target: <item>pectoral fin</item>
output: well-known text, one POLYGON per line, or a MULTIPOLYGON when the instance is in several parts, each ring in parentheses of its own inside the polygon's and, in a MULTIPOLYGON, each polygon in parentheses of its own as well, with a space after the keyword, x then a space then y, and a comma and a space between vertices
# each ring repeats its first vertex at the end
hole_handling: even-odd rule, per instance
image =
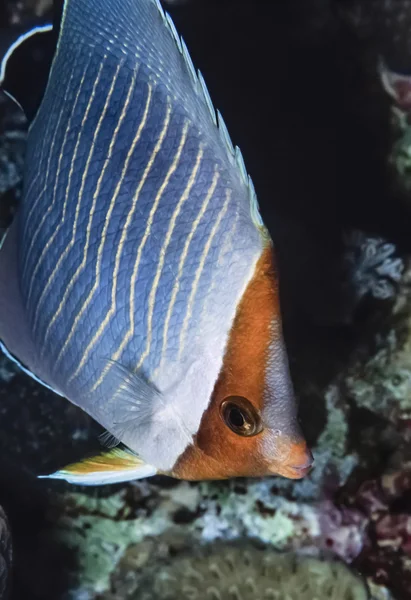
POLYGON ((82 485, 101 485, 124 482, 152 476, 158 472, 156 468, 143 462, 139 457, 124 449, 114 448, 114 449, 69 465, 63 469, 49 475, 38 477, 40 478, 61 479, 73 484, 82 485))

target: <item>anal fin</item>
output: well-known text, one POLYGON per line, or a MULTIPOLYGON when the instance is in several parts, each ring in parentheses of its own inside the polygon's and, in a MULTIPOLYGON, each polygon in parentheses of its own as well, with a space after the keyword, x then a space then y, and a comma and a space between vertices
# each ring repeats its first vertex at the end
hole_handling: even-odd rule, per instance
POLYGON ((109 451, 83 460, 77 463, 71 464, 64 468, 52 474, 38 477, 40 478, 59 479, 64 480, 71 484, 84 485, 101 485, 125 482, 152 476, 158 473, 155 467, 145 464, 139 457, 124 449, 114 448, 109 451))

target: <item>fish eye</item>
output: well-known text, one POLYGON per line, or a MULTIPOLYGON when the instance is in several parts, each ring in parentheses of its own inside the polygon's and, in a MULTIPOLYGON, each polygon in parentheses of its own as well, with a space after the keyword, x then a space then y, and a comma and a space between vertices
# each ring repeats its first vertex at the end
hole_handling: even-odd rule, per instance
POLYGON ((222 418, 226 425, 235 433, 240 436, 249 437, 256 435, 262 430, 262 426, 261 419, 258 413, 251 403, 246 398, 239 396, 232 396, 227 398, 222 402, 220 410, 222 418))

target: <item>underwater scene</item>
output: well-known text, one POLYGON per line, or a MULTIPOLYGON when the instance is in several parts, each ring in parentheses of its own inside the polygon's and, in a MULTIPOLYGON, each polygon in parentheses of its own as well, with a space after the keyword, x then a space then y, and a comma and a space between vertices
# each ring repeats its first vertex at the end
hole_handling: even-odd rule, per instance
POLYGON ((411 0, 0 0, 0 600, 411 600, 411 0))

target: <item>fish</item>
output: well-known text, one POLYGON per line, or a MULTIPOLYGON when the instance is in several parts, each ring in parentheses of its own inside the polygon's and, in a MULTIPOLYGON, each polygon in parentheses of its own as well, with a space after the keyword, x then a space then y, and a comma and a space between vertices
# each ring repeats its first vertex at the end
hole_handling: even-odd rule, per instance
MULTIPOLYGON (((0 337, 2 349, 27 373, 89 414, 108 431, 109 446, 99 454, 44 476, 84 485, 108 484, 161 474, 183 480, 208 480, 279 475, 297 480, 309 473, 314 460, 301 430, 282 329, 277 270, 272 239, 263 222, 254 186, 239 148, 233 144, 220 111, 215 109, 203 76, 194 66, 187 47, 159 0, 63 0, 55 51, 43 97, 29 128, 22 201, 0 248, 0 337)), ((6 73, 11 51, 1 69, 6 73)))

